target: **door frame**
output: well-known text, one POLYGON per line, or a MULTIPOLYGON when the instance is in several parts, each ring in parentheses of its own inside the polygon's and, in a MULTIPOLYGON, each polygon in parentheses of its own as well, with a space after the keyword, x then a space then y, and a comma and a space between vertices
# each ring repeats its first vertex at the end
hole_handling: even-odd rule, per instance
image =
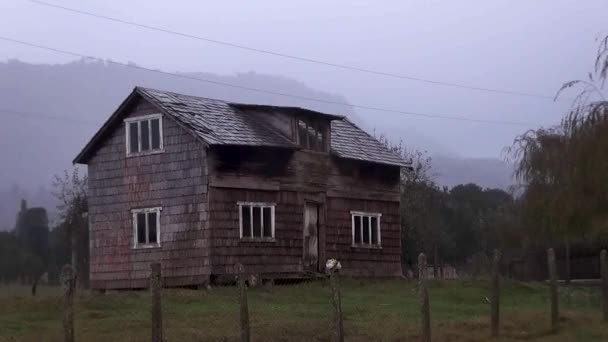
POLYGON ((326 197, 324 193, 318 194, 306 194, 301 197, 302 211, 302 251, 301 257, 304 261, 304 224, 306 212, 306 204, 308 203, 317 205, 318 211, 317 215, 318 219, 317 227, 318 241, 317 245, 318 251, 318 260, 316 270, 318 272, 324 272, 326 253, 326 197))

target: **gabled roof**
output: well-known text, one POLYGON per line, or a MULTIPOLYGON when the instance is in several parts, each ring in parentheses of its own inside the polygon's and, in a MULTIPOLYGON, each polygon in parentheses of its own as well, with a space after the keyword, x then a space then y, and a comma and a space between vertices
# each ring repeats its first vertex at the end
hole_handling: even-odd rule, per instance
POLYGON ((85 163, 96 149, 97 144, 103 139, 116 122, 122 118, 124 110, 136 97, 141 96, 155 106, 158 110, 174 119, 178 124, 208 145, 231 145, 288 148, 295 149, 300 148, 281 132, 246 112, 250 110, 259 112, 282 111, 305 115, 323 117, 331 120, 331 153, 338 157, 397 166, 409 166, 398 155, 390 151, 375 139, 342 116, 333 115, 296 107, 287 107, 241 104, 206 98, 186 95, 146 88, 136 87, 133 91, 88 143, 74 160, 74 163, 85 163))

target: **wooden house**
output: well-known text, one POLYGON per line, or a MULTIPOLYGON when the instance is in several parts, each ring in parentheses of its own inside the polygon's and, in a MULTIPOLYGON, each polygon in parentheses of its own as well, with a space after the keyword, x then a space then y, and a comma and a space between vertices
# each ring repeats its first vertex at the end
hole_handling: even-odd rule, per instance
POLYGON ((401 276, 400 211, 400 170, 407 165, 401 158, 346 118, 300 108, 242 104, 136 87, 75 158, 74 163, 88 165, 91 287, 99 289, 142 288, 147 286, 151 262, 161 262, 165 286, 202 285, 235 274, 235 263, 242 263, 250 273, 265 278, 301 277, 323 271, 325 260, 335 257, 341 261, 343 274, 355 276, 401 276))

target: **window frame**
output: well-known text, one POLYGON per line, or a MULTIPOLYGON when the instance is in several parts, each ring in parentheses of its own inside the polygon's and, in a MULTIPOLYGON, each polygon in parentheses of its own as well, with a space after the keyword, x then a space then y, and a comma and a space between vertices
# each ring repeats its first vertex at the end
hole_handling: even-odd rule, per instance
POLYGON ((295 121, 296 128, 297 142, 298 146, 307 150, 319 153, 327 153, 329 149, 328 146, 328 135, 327 127, 321 123, 316 121, 312 121, 307 118, 300 117, 296 117, 296 123, 295 121), (321 146, 321 148, 314 149, 311 147, 309 130, 312 129, 315 133, 315 137, 316 141, 314 143, 321 146), (300 122, 304 123, 305 136, 303 137, 300 130, 300 122), (302 144, 304 140, 306 143, 302 144))
POLYGON ((157 248, 161 247, 161 235, 160 218, 162 210, 162 207, 153 207, 151 208, 140 208, 131 210, 132 217, 133 239, 133 249, 138 249, 157 248), (156 235, 157 243, 138 243, 138 224, 137 215, 145 212, 146 230, 146 240, 149 241, 149 223, 148 225, 149 217, 148 213, 156 213, 156 235))
POLYGON ((164 152, 163 125, 163 115, 160 113, 151 114, 124 119, 125 127, 125 135, 126 139, 125 143, 126 147, 126 156, 128 157, 152 154, 160 153, 164 152), (151 121, 158 118, 159 122, 159 149, 152 149, 152 126, 151 121), (149 131, 148 138, 148 143, 151 149, 144 151, 141 150, 142 146, 141 133, 141 122, 148 121, 148 127, 149 131), (137 123, 138 131, 138 151, 131 151, 130 138, 131 140, 130 123, 137 123))
POLYGON ((239 215, 239 236, 241 240, 258 241, 275 241, 275 230, 276 220, 275 211, 276 203, 268 202, 237 202, 238 211, 239 215), (259 237, 253 236, 253 207, 260 207, 260 226, 261 236, 259 237), (271 214, 271 236, 269 237, 263 236, 264 232, 264 216, 263 212, 264 208, 270 208, 271 214), (244 236, 243 233, 243 210, 242 212, 244 206, 248 206, 250 209, 249 217, 251 234, 250 236, 244 236))
POLYGON ((351 217, 351 225, 352 247, 363 248, 367 248, 378 249, 382 248, 381 231, 381 220, 382 214, 375 212, 350 211, 351 217), (361 217, 360 232, 361 242, 356 244, 355 239, 355 217, 361 217), (377 243, 375 244, 372 243, 372 231, 371 218, 377 218, 377 243), (368 228, 369 243, 363 242, 363 232, 364 226, 363 222, 364 218, 369 219, 368 228))

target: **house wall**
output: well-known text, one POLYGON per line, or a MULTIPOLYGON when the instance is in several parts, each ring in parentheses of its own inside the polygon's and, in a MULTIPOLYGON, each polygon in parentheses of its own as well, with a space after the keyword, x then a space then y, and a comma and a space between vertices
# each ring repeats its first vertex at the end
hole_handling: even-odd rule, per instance
POLYGON ((212 273, 219 276, 234 273, 234 264, 243 263, 250 273, 282 274, 302 272, 304 208, 306 201, 320 204, 319 227, 319 261, 321 270, 327 258, 336 257, 343 263, 343 273, 356 276, 396 276, 401 274, 400 256, 399 167, 372 166, 368 164, 334 159, 327 154, 307 151, 284 152, 258 149, 254 150, 242 148, 211 148, 209 152, 209 223, 211 234, 212 253, 211 257, 212 273), (275 240, 254 242, 240 240, 238 205, 239 201, 276 203, 275 212, 275 240), (381 223, 382 248, 374 249, 352 247, 351 211, 378 212, 382 214, 381 223))
MULTIPOLYGON (((125 124, 120 122, 88 162, 89 192, 90 257, 91 287, 96 288, 147 288, 151 262, 161 262, 164 281, 167 286, 200 284, 206 282, 210 273, 209 258, 209 232, 207 228, 207 217, 208 213, 206 151, 205 147, 170 118, 163 116, 163 132, 164 152, 150 155, 126 157, 125 144, 125 124), (163 207, 160 216, 161 248, 133 249, 132 208, 163 207)), ((139 99, 127 109, 127 118, 160 112, 147 102, 139 99)))

